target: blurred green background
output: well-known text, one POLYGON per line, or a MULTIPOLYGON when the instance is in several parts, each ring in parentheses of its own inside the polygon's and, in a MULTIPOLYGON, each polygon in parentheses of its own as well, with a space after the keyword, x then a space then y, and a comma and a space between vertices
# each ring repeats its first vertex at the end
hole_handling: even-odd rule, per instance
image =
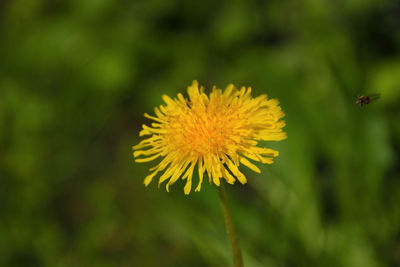
POLYGON ((86 0, 2 0, 0 8, 0 266, 232 266, 231 251, 220 208, 216 187, 205 182, 200 193, 183 194, 184 181, 177 182, 169 194, 154 181, 145 189, 142 181, 154 163, 138 164, 133 162, 131 146, 138 143, 141 124, 150 122, 142 116, 162 103, 161 94, 173 96, 183 91, 195 78, 209 90, 213 84, 223 89, 227 84, 252 86, 254 96, 264 93, 279 99, 286 114, 288 140, 264 144, 281 152, 274 165, 261 166, 262 175, 243 169, 248 177, 248 184, 227 187, 246 266, 400 266, 400 4, 396 1, 366 0, 342 1, 259 1, 183 1, 161 0, 136 1, 86 0), (355 94, 381 93, 381 99, 361 108, 355 104, 355 94))

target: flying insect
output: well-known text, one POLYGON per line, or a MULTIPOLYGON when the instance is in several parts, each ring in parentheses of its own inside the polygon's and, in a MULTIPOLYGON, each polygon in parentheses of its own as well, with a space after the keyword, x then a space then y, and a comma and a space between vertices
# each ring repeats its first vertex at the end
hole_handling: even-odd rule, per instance
POLYGON ((369 103, 378 99, 379 99, 380 95, 381 94, 371 94, 369 95, 364 96, 362 95, 357 95, 355 103, 360 105, 361 108, 364 105, 369 104, 369 103))

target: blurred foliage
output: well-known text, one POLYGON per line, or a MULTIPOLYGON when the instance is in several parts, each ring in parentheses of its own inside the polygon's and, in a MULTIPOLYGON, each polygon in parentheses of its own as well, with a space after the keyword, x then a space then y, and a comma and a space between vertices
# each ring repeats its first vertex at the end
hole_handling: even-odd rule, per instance
POLYGON ((151 164, 134 164, 130 147, 139 141, 138 133, 142 123, 149 123, 142 115, 161 103, 161 94, 175 95, 196 79, 210 89, 213 84, 223 88, 229 83, 252 86, 256 95, 263 93, 279 99, 286 114, 288 140, 265 145, 281 151, 274 165, 262 166, 262 175, 247 172, 248 184, 227 187, 246 266, 400 266, 400 5, 394 1, 369 0, 343 1, 238 1, 190 1, 150 0, 146 1, 76 0, 2 0, 0 7, 0 266, 226 266, 232 264, 231 252, 224 226, 215 186, 204 184, 200 193, 183 194, 184 182, 178 182, 169 194, 154 181, 147 189, 142 184, 151 164), (361 108, 355 104, 355 94, 381 93, 381 100, 361 108))

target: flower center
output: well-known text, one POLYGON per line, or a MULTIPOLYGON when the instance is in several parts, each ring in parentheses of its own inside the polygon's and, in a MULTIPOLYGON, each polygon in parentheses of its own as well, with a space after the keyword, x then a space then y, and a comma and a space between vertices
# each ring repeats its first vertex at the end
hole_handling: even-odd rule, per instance
POLYGON ((205 110, 201 112, 197 110, 190 110, 189 115, 188 113, 172 117, 169 123, 171 136, 170 141, 171 149, 181 151, 181 153, 199 157, 210 154, 218 155, 222 153, 226 153, 229 144, 232 144, 235 137, 235 125, 239 121, 226 109, 218 108, 218 110, 205 110))

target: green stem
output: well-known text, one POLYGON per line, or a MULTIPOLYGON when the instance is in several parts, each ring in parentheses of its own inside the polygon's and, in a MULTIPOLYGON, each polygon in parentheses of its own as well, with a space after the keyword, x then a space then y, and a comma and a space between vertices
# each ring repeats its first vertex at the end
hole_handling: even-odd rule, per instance
POLYGON ((226 229, 230 239, 230 241, 232 248, 234 264, 235 267, 243 267, 243 261, 241 252, 236 233, 228 203, 224 184, 224 181, 221 180, 221 184, 218 188, 219 196, 221 202, 222 208, 223 213, 225 221, 226 229))

